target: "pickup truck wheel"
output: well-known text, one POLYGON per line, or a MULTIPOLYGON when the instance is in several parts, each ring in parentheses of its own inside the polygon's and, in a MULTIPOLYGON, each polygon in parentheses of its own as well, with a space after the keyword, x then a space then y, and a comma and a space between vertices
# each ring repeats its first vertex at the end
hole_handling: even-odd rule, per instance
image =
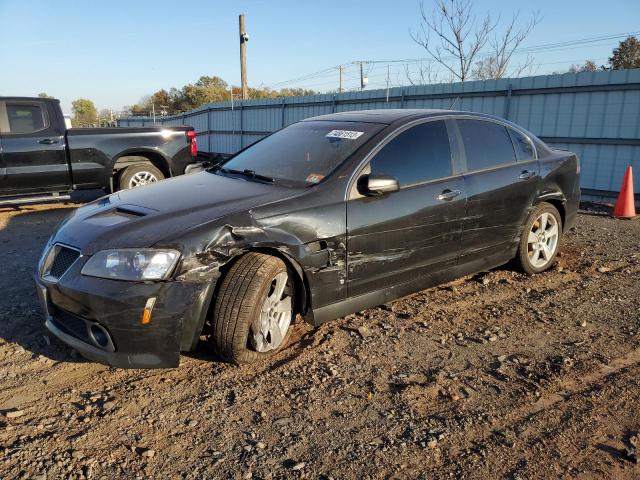
POLYGON ((553 265, 559 248, 562 232, 562 219, 557 209, 552 205, 545 202, 535 207, 527 219, 522 233, 518 251, 518 261, 525 272, 531 275, 545 271, 553 265))
POLYGON ((239 259, 231 268, 222 280, 215 302, 210 340, 215 350, 226 360, 236 364, 252 363, 272 355, 286 344, 290 335, 293 312, 294 284, 285 264, 281 259, 260 253, 250 252, 239 259))
POLYGON ((152 164, 148 163, 139 163, 127 167, 120 173, 119 180, 119 189, 122 190, 145 185, 159 181, 165 178, 162 172, 152 164))

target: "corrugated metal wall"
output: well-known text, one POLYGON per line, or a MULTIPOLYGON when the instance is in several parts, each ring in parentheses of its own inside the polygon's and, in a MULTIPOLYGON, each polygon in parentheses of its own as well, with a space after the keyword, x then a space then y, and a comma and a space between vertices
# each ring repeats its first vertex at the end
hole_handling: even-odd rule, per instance
MULTIPOLYGON (((157 123, 168 125, 192 125, 198 133, 199 150, 223 153, 232 153, 258 140, 268 133, 305 118, 329 113, 353 110, 391 108, 433 108, 465 110, 497 115, 508 119, 528 129, 551 145, 572 150, 580 156, 582 167, 581 183, 585 194, 592 197, 618 191, 627 165, 635 166, 635 191, 640 192, 640 69, 592 72, 446 84, 404 87, 378 90, 275 99, 261 99, 233 102, 212 103, 182 115, 156 118, 157 123)), ((153 124, 153 119, 142 117, 119 119, 119 126, 148 126, 153 124)))

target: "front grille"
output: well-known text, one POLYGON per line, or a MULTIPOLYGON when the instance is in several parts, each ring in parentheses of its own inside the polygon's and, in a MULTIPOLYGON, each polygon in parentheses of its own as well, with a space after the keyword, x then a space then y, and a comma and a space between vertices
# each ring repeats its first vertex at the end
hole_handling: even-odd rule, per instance
POLYGON ((80 256, 80 251, 62 245, 56 244, 50 250, 44 263, 42 274, 43 278, 50 280, 50 281, 57 280, 64 275, 64 274, 80 256))
POLYGON ((70 313, 54 307, 52 318, 54 323, 62 330, 66 333, 86 342, 90 342, 90 340, 86 324, 84 320, 70 313))

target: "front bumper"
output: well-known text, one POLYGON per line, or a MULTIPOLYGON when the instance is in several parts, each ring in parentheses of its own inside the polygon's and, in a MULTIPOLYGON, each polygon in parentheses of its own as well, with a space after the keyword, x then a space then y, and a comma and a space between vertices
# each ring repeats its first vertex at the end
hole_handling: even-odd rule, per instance
POLYGON ((96 278, 80 275, 81 262, 76 262, 56 283, 48 282, 36 275, 35 279, 41 304, 45 314, 45 325, 52 334, 90 360, 121 368, 155 368, 178 367, 180 351, 195 349, 209 306, 214 286, 210 283, 172 281, 168 282, 127 282, 96 278), (150 323, 142 324, 142 314, 148 298, 156 298, 150 323))

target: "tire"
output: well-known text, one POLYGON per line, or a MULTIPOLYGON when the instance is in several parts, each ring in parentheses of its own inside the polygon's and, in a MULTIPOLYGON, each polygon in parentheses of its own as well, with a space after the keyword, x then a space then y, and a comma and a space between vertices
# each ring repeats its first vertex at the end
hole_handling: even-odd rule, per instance
POLYGON ((213 347, 225 360, 236 364, 256 362, 271 356, 286 345, 289 338, 294 316, 293 302, 294 296, 293 276, 289 272, 284 262, 279 258, 251 251, 237 260, 223 278, 216 296, 209 340, 213 347), (265 325, 269 325, 267 335, 264 334, 265 325), (277 289, 282 289, 279 298, 277 289))
POLYGON ((138 163, 129 166, 120 172, 118 184, 119 190, 123 190, 133 188, 162 180, 165 178, 164 174, 156 167, 150 163, 138 163))
POLYGON ((517 260, 521 267, 527 274, 531 275, 543 272, 553 266, 559 249, 562 235, 562 219, 560 214, 554 206, 546 202, 537 205, 529 215, 523 229, 518 249, 517 260), (544 234, 542 229, 544 226, 544 234))

